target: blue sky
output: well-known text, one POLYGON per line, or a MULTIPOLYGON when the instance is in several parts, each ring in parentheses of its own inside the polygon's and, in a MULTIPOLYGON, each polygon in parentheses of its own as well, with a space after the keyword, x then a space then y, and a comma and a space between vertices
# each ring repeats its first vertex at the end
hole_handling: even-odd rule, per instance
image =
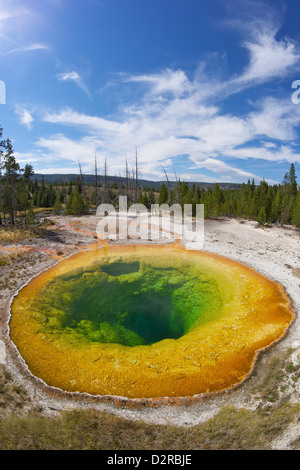
POLYGON ((0 104, 0 124, 4 129, 4 135, 12 140, 17 158, 21 165, 32 163, 36 173, 78 173, 79 163, 85 173, 92 173, 96 153, 99 173, 103 170, 106 157, 109 174, 125 176, 125 158, 132 167, 137 149, 142 179, 164 180, 163 166, 172 180, 175 174, 185 181, 242 182, 254 178, 257 184, 263 178, 271 183, 280 183, 293 162, 300 180, 300 104, 292 103, 292 83, 300 78, 300 34, 299 27, 300 5, 298 0, 275 1, 219 0, 203 1, 195 0, 0 0, 0 78, 6 85, 6 104, 0 104))

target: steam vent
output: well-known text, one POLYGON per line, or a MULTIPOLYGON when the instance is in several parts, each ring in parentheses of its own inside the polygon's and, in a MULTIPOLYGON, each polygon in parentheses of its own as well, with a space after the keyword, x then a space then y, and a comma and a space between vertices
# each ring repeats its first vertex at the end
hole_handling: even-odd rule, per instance
POLYGON ((39 275, 23 288, 14 299, 11 306, 10 335, 32 374, 51 386, 70 392, 83 392, 93 395, 111 395, 132 398, 184 397, 223 390, 239 384, 251 372, 259 350, 264 349, 283 336, 294 317, 290 302, 281 285, 268 279, 249 267, 215 254, 199 251, 188 251, 179 244, 169 245, 122 245, 101 247, 74 255, 39 275))

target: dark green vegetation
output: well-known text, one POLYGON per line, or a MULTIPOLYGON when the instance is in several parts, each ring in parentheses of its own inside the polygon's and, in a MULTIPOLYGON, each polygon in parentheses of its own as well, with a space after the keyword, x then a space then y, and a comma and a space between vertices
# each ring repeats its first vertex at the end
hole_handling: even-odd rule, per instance
MULTIPOLYGON (((282 392, 283 387, 299 378, 299 367, 290 363, 289 354, 271 357, 266 367, 271 371, 261 381, 257 377, 255 389, 252 389, 252 396, 264 401, 253 411, 232 406, 225 406, 212 418, 200 425, 188 427, 149 424, 139 421, 134 422, 111 414, 92 410, 62 412, 56 417, 46 417, 37 409, 29 414, 22 412, 30 402, 30 398, 22 388, 15 385, 10 375, 2 366, 0 372, 0 413, 3 417, 0 421, 0 450, 78 450, 82 449, 97 450, 204 450, 257 450, 270 448, 273 440, 281 435, 292 424, 300 420, 300 404, 290 404, 288 394, 282 392)), ((290 444, 292 448, 299 449, 299 440, 295 436, 295 441, 290 444)))
MULTIPOLYGON (((44 174, 35 173, 33 177, 39 184, 43 180, 48 184, 56 185, 58 181, 67 185, 71 180, 74 184, 78 178, 78 174, 44 174)), ((139 185, 141 189, 146 189, 151 187, 155 192, 159 192, 162 185, 166 181, 155 181, 139 178, 139 185)), ((126 176, 109 176, 108 174, 107 179, 109 186, 116 184, 119 186, 126 185, 126 176)), ((85 186, 89 186, 89 185, 93 186, 95 182, 95 175, 91 174, 82 174, 82 180, 85 186)), ((223 182, 219 184, 221 189, 238 189, 242 186, 238 183, 223 183, 223 182)), ((213 189, 215 183, 202 182, 197 183, 206 189, 209 188, 213 189)), ((176 185, 176 181, 169 181, 170 187, 174 188, 176 185)), ((192 187, 193 183, 187 183, 192 187)))
POLYGON ((295 168, 292 163, 290 169, 284 177, 282 184, 270 186, 264 179, 257 187, 254 181, 242 184, 239 189, 221 189, 219 184, 216 183, 213 188, 201 188, 195 184, 191 187, 186 182, 179 182, 173 190, 164 185, 161 188, 158 198, 159 204, 166 203, 172 204, 177 202, 182 206, 185 204, 193 204, 194 208, 194 216, 196 204, 204 204, 205 217, 218 217, 223 216, 234 217, 238 217, 255 220, 261 224, 269 223, 292 224, 300 228, 300 191, 297 186, 295 168))
POLYGON ((149 345, 167 338, 177 339, 189 331, 192 327, 212 320, 220 313, 221 303, 217 286, 205 273, 194 272, 187 266, 181 266, 181 269, 156 267, 143 262, 142 269, 139 262, 123 262, 108 264, 93 263, 90 267, 58 276, 45 287, 34 303, 33 308, 40 312, 37 319, 43 327, 46 334, 63 337, 69 341, 88 341, 104 343, 118 343, 128 346, 149 345), (199 277, 204 281, 199 283, 199 277))
MULTIPOLYGON (((81 215, 95 209, 100 203, 111 203, 117 208, 119 195, 127 195, 128 205, 139 203, 144 204, 149 210, 152 204, 178 204, 182 207, 186 204, 192 204, 194 213, 197 204, 204 204, 205 217, 238 217, 255 220, 261 224, 271 223, 290 224, 300 227, 300 191, 298 187, 294 164, 291 165, 281 184, 275 185, 270 185, 264 180, 257 185, 249 180, 246 184, 236 185, 215 184, 211 185, 205 183, 191 184, 178 180, 174 183, 169 181, 166 174, 166 183, 145 182, 139 178, 139 164, 136 156, 135 169, 132 174, 128 171, 127 160, 126 165, 125 177, 110 177, 107 173, 107 164, 105 160, 104 173, 99 177, 97 171, 97 164, 95 160, 95 176, 87 178, 83 175, 79 164, 79 174, 75 179, 73 174, 68 181, 65 177, 53 181, 53 174, 50 182, 46 182, 43 176, 35 177, 32 166, 28 163, 22 170, 15 159, 11 141, 8 139, 0 141, 0 167, 2 174, 0 181, 0 224, 8 218, 10 223, 14 224, 19 216, 28 225, 33 223, 36 211, 40 208, 47 208, 55 214, 81 215)), ((2 129, 0 129, 0 140, 2 137, 2 129)))

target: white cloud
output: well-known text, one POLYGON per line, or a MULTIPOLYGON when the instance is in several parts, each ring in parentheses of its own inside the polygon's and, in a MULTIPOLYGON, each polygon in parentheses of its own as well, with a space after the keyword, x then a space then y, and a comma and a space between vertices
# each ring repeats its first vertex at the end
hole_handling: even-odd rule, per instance
MULTIPOLYGON (((81 113, 69 108, 56 112, 47 112, 42 118, 46 122, 75 128, 85 136, 74 141, 61 135, 45 140, 41 139, 38 143, 50 156, 54 152, 62 158, 72 161, 80 160, 84 163, 88 163, 96 151, 107 155, 112 173, 118 173, 124 166, 125 154, 133 161, 135 145, 138 147, 140 162, 148 176, 152 173, 152 178, 162 175, 159 162, 173 159, 178 156, 187 155, 186 160, 187 169, 193 165, 197 169, 205 168, 216 173, 218 177, 223 179, 227 176, 229 181, 239 181, 253 178, 258 179, 258 175, 228 166, 222 159, 237 158, 245 161, 248 158, 279 161, 298 161, 298 155, 291 147, 278 149, 278 144, 274 143, 259 146, 250 143, 256 139, 274 140, 286 143, 294 140, 300 120, 300 107, 293 105, 289 99, 285 100, 268 97, 257 103, 252 103, 252 111, 238 117, 224 112, 213 104, 213 99, 203 101, 203 94, 198 90, 201 86, 176 70, 172 81, 172 72, 169 68, 166 73, 162 70, 162 81, 156 73, 154 89, 152 80, 144 80, 148 85, 139 101, 118 109, 118 114, 110 119, 81 113), (170 78, 170 90, 177 90, 170 96, 162 98, 158 90, 167 90, 167 84, 157 87, 157 83, 164 83, 166 75, 170 78), (185 79, 177 80, 178 76, 185 79)), ((137 83, 142 78, 138 75, 136 81, 131 77, 131 83, 137 83)))
POLYGON ((177 96, 179 96, 184 93, 186 93, 192 88, 192 84, 188 79, 185 73, 181 70, 173 70, 168 68, 158 73, 151 74, 132 76, 128 77, 123 80, 129 82, 141 83, 145 83, 150 85, 151 93, 158 95, 166 93, 171 93, 177 96))
POLYGON ((280 31, 284 20, 284 4, 272 5, 262 0, 250 0, 232 1, 228 0, 231 19, 223 22, 232 29, 238 30, 242 37, 240 45, 247 53, 248 62, 242 71, 219 85, 216 90, 224 96, 239 92, 250 87, 265 83, 271 80, 280 79, 300 71, 300 54, 299 41, 280 35, 280 31))
POLYGON ((265 160, 271 162, 281 162, 296 163, 300 164, 300 153, 290 145, 280 145, 277 149, 277 147, 270 150, 270 146, 268 149, 264 146, 257 146, 257 147, 248 145, 242 148, 232 149, 227 156, 233 157, 241 159, 245 159, 252 158, 258 160, 265 160))
POLYGON ((253 127, 253 133, 257 135, 264 135, 270 138, 286 141, 291 141, 297 137, 297 128, 300 123, 300 107, 292 104, 290 100, 275 99, 271 97, 266 97, 259 105, 259 109, 250 113, 248 119, 253 127))
POLYGON ((0 11, 0 22, 2 22, 13 17, 13 14, 11 12, 5 11, 0 11))
POLYGON ((57 76, 58 80, 63 81, 72 81, 77 84, 77 86, 81 89, 91 98, 91 95, 89 90, 86 85, 85 85, 81 76, 78 72, 74 71, 70 71, 72 72, 68 72, 62 73, 57 76))
POLYGON ((32 115, 34 113, 31 111, 22 106, 17 106, 15 110, 15 113, 19 116, 20 120, 21 123, 25 125, 28 129, 31 129, 34 119, 32 115))
POLYGON ((34 43, 26 46, 19 47, 14 49, 12 49, 4 53, 2 54, 4 55, 8 55, 23 52, 27 52, 41 50, 48 50, 49 48, 47 45, 39 43, 34 43))
MULTIPOLYGON (((293 144, 296 140, 300 121, 300 106, 292 105, 289 93, 286 100, 268 96, 252 104, 252 109, 238 116, 222 111, 222 99, 229 95, 284 76, 292 70, 297 70, 299 62, 299 46, 286 38, 277 39, 278 23, 270 16, 265 20, 249 21, 240 25, 247 37, 242 44, 249 54, 248 63, 240 73, 226 79, 207 76, 203 63, 191 79, 183 70, 169 68, 154 73, 131 75, 120 75, 118 81, 110 82, 110 87, 132 86, 136 92, 132 101, 120 106, 115 115, 108 118, 82 113, 69 108, 58 111, 49 111, 43 115, 43 122, 64 126, 67 132, 40 139, 36 142, 36 149, 52 169, 56 160, 65 162, 60 166, 70 171, 66 162, 77 166, 78 159, 85 170, 91 171, 95 152, 102 158, 107 155, 110 174, 118 174, 123 171, 126 154, 130 165, 133 165, 136 145, 144 177, 151 179, 164 179, 160 165, 162 161, 170 168, 176 157, 185 155, 185 167, 181 177, 199 179, 205 176, 198 171, 205 169, 214 173, 217 180, 241 182, 253 178, 257 181, 261 176, 227 163, 229 159, 240 159, 243 166, 248 158, 278 162, 300 162, 299 155, 293 144), (79 136, 75 139, 67 136, 68 128, 77 131, 79 136)), ((73 70, 57 75, 60 81, 72 81, 90 97, 90 93, 79 73, 73 70)), ((25 113, 23 119, 26 125, 25 113)))
POLYGON ((276 40, 274 36, 264 33, 258 35, 255 42, 253 41, 247 41, 244 45, 250 54, 250 62, 246 69, 238 79, 239 82, 264 81, 284 76, 291 71, 294 66, 299 65, 300 54, 295 44, 287 39, 280 40, 276 40))
POLYGON ((14 152, 16 158, 18 162, 22 167, 23 163, 24 165, 28 163, 38 163, 40 162, 40 158, 39 154, 35 154, 34 152, 14 152))
MULTIPOLYGON (((234 167, 228 164, 221 160, 214 158, 207 158, 207 159, 198 164, 196 168, 204 168, 214 172, 220 176, 219 181, 227 182, 234 181, 244 181, 253 179, 258 182, 262 178, 254 173, 246 171, 242 169, 234 167)), ((271 183, 277 183, 272 180, 267 180, 271 183)))
POLYGON ((68 108, 58 113, 54 113, 48 112, 44 115, 43 119, 45 122, 62 124, 70 126, 80 127, 85 128, 87 132, 104 131, 109 131, 116 132, 122 125, 117 122, 108 120, 100 117, 94 116, 89 116, 75 111, 69 108, 68 108))
POLYGON ((56 155, 71 162, 80 161, 91 169, 94 153, 107 156, 112 174, 117 174, 124 169, 125 155, 127 155, 130 165, 134 164, 134 146, 138 146, 138 154, 144 177, 152 179, 164 179, 160 162, 171 167, 171 163, 176 156, 185 155, 186 169, 207 169, 214 172, 219 181, 244 181, 250 178, 260 179, 259 175, 228 165, 222 160, 232 158, 243 160, 250 158, 273 161, 298 161, 299 157, 292 147, 269 142, 258 147, 248 143, 262 135, 267 139, 283 139, 292 138, 299 119, 298 111, 281 101, 267 100, 260 104, 257 109, 243 118, 221 113, 220 109, 202 105, 194 100, 194 106, 190 108, 184 99, 175 98, 160 105, 152 105, 152 100, 145 105, 126 107, 119 117, 120 121, 82 114, 70 109, 63 110, 58 113, 47 113, 44 117, 45 121, 70 127, 75 127, 85 135, 77 140, 70 139, 62 134, 54 136, 50 139, 40 139, 38 144, 49 157, 56 155))

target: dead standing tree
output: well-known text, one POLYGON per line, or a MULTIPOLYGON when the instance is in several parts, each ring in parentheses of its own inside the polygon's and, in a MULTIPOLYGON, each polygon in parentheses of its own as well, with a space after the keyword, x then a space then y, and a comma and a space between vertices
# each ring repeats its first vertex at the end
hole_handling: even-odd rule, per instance
POLYGON ((85 194, 84 181, 81 165, 79 161, 78 160, 80 174, 80 178, 81 184, 82 194, 85 199, 85 194))
POLYGON ((139 171, 138 158, 137 149, 136 147, 135 160, 135 201, 136 203, 138 199, 139 181, 139 171))
POLYGON ((171 205, 172 203, 172 191, 170 182, 166 171, 162 164, 160 163, 161 166, 164 172, 166 179, 168 187, 168 204, 171 205))
POLYGON ((95 179, 95 199, 96 209, 98 206, 98 173, 97 164, 97 160, 96 151, 95 153, 94 171, 95 179))
POLYGON ((126 188, 127 204, 130 205, 131 203, 131 192, 130 177, 127 158, 125 155, 125 172, 126 184, 126 188))
POLYGON ((105 157, 104 165, 103 182, 103 194, 102 201, 103 203, 107 203, 111 202, 109 200, 108 182, 107 165, 107 158, 105 157))

